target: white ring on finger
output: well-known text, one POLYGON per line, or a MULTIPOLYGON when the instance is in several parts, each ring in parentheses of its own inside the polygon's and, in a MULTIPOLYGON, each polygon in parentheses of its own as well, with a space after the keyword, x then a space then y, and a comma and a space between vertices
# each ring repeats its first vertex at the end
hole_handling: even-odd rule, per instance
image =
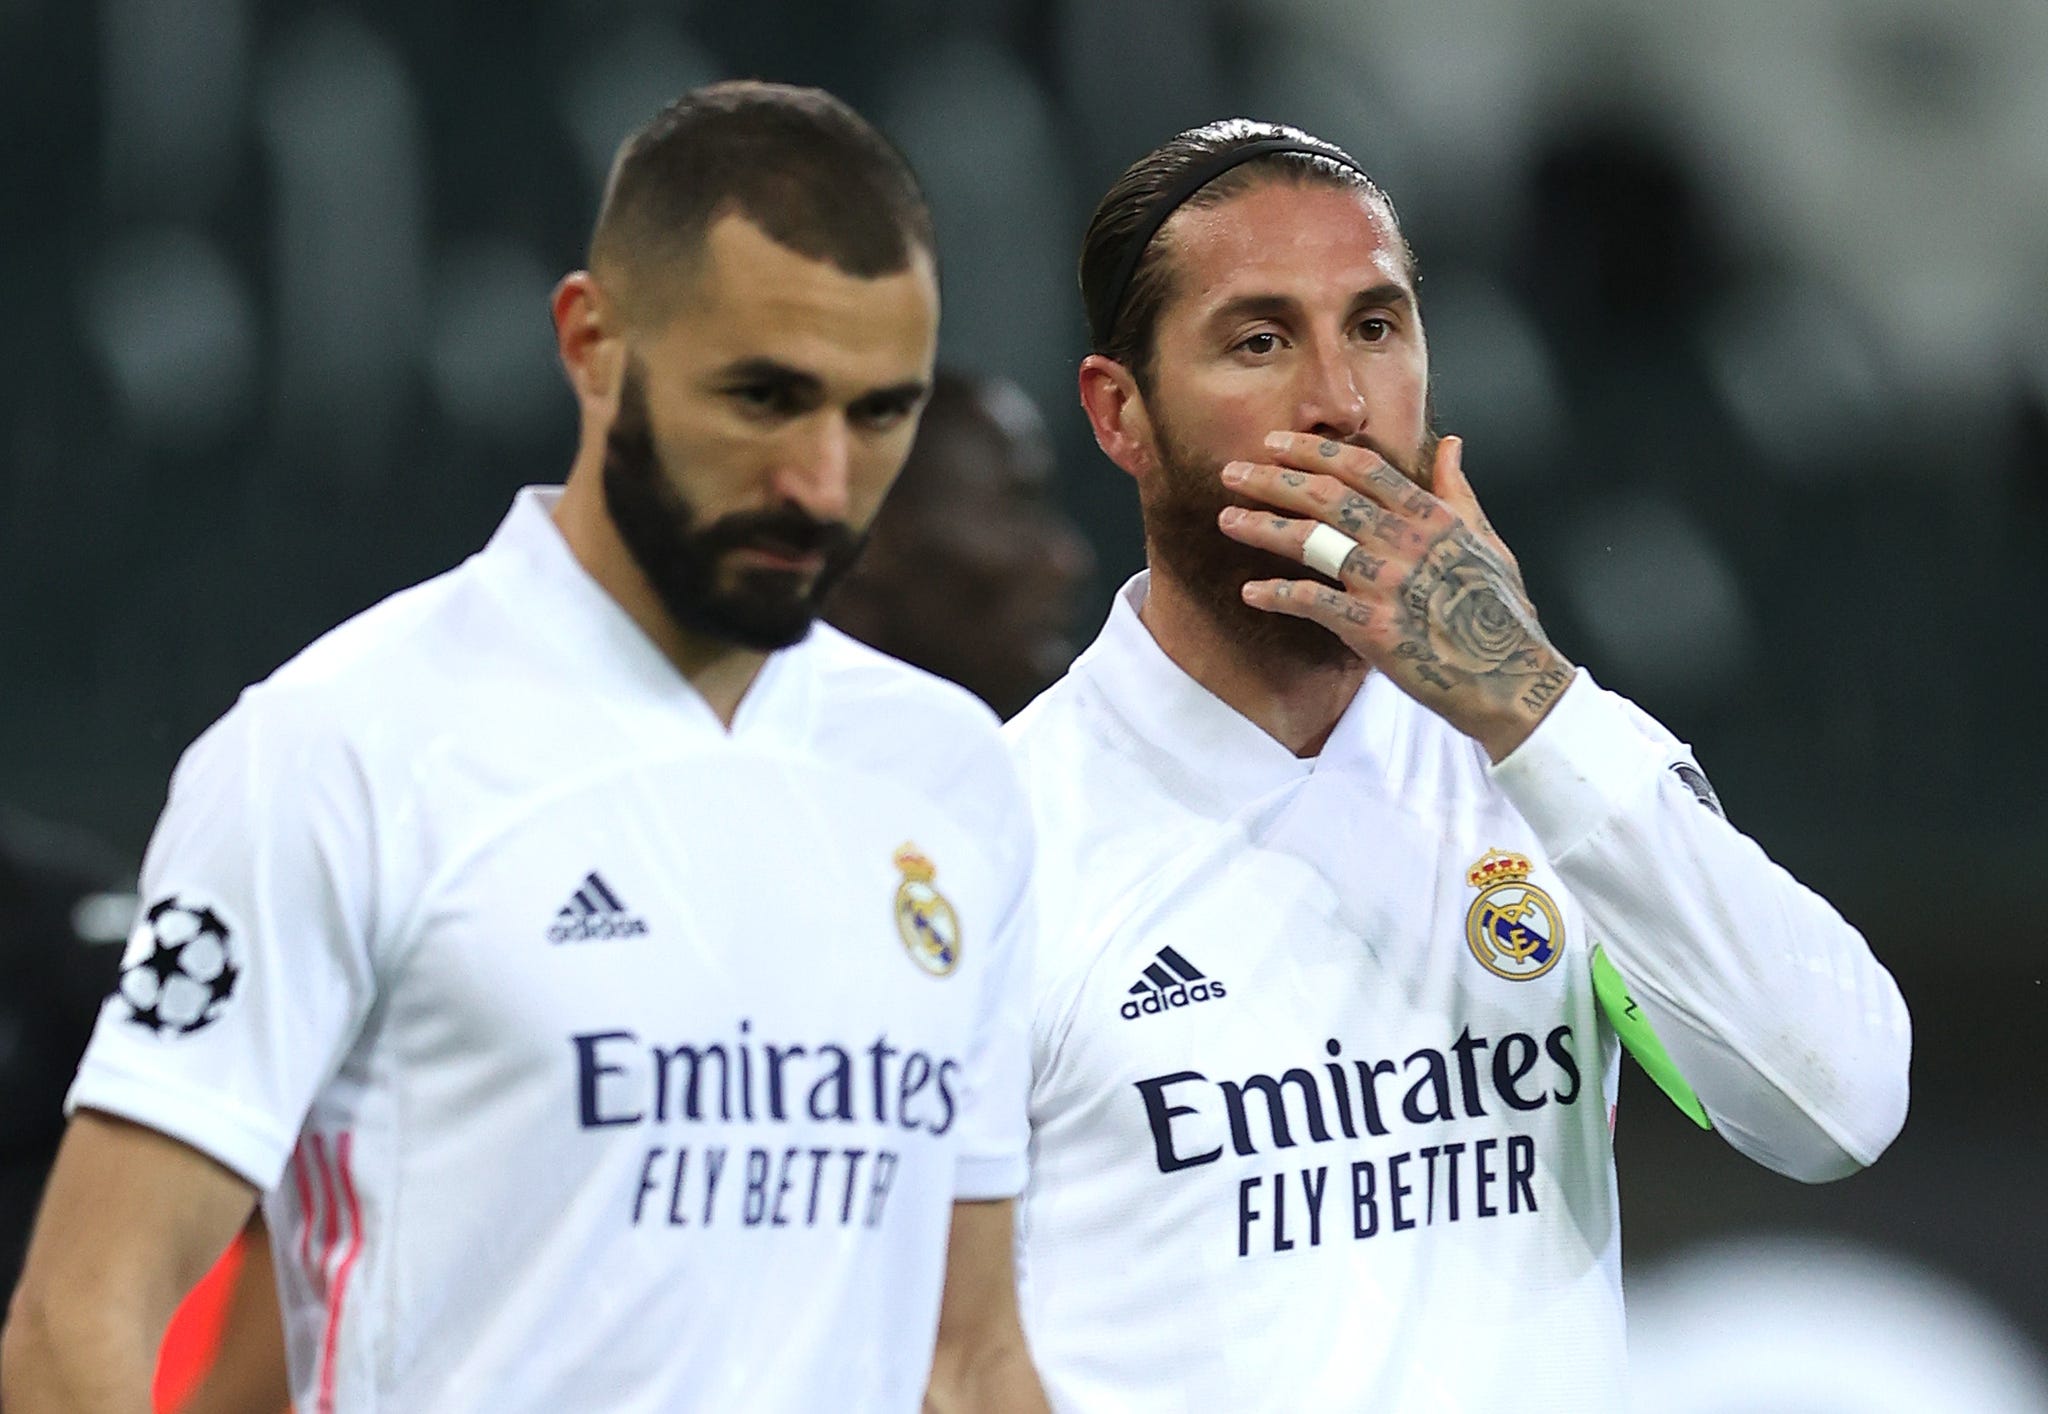
POLYGON ((1333 579, 1339 579, 1342 565, 1351 552, 1359 546, 1357 541, 1325 523, 1318 523, 1310 530, 1302 548, 1302 559, 1307 566, 1333 579))

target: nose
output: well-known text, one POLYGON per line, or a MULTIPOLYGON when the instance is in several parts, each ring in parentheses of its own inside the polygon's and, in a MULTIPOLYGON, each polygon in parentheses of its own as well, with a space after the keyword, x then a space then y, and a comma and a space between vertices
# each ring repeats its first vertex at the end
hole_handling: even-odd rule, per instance
POLYGON ((850 484, 852 464, 852 431, 845 416, 836 410, 822 410, 790 429, 789 439, 779 451, 779 460, 774 475, 773 490, 779 499, 796 504, 814 518, 823 521, 844 521, 850 513, 850 484))
POLYGON ((1363 383, 1350 351, 1340 343, 1319 343, 1302 365, 1302 380, 1296 425, 1299 430, 1341 441, 1354 439, 1365 430, 1369 416, 1363 383))

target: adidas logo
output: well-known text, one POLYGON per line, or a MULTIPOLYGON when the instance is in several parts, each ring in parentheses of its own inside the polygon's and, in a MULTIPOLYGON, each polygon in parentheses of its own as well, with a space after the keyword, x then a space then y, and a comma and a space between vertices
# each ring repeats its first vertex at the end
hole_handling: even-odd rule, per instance
POLYGON ((1171 947, 1162 947, 1151 964, 1146 966, 1140 979, 1129 988, 1132 998, 1121 1005, 1120 1016, 1130 1020, 1225 996, 1224 983, 1209 978, 1171 947))
POLYGON ((616 939, 645 935, 650 931, 644 920, 632 914, 596 872, 592 870, 566 904, 559 910, 547 932, 547 939, 553 943, 616 939))

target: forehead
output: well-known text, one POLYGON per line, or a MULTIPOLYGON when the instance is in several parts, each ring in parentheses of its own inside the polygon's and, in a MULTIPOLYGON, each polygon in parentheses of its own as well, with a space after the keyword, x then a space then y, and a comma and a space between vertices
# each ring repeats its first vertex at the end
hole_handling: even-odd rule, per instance
POLYGON ((827 261, 815 260, 782 246, 742 216, 728 215, 711 224, 695 267, 683 276, 673 314, 655 335, 659 357, 695 365, 725 363, 741 359, 766 359, 831 380, 874 383, 926 376, 933 358, 938 322, 938 293, 930 256, 916 248, 906 269, 871 279, 848 274, 827 261))
POLYGON ((1170 248, 1172 292, 1162 317, 1197 320, 1228 301, 1250 295, 1285 295, 1311 307, 1329 300, 1347 301, 1360 290, 1388 283, 1410 288, 1403 242, 1386 206, 1364 190, 1268 179, 1213 206, 1181 209, 1161 228, 1170 248))

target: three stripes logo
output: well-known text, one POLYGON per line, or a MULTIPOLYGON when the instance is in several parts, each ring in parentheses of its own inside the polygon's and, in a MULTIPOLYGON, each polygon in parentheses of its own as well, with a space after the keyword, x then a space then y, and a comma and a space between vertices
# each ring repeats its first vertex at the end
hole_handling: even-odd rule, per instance
POLYGON ((1226 995, 1224 983, 1209 978, 1169 945, 1159 949, 1153 962, 1144 968, 1140 979, 1128 989, 1132 997, 1120 1006, 1120 1015, 1127 1021, 1214 999, 1221 999, 1226 995))
POLYGON ((560 908, 546 933, 550 943, 619 939, 645 935, 650 931, 645 921, 632 913, 596 872, 591 871, 567 903, 560 908))

